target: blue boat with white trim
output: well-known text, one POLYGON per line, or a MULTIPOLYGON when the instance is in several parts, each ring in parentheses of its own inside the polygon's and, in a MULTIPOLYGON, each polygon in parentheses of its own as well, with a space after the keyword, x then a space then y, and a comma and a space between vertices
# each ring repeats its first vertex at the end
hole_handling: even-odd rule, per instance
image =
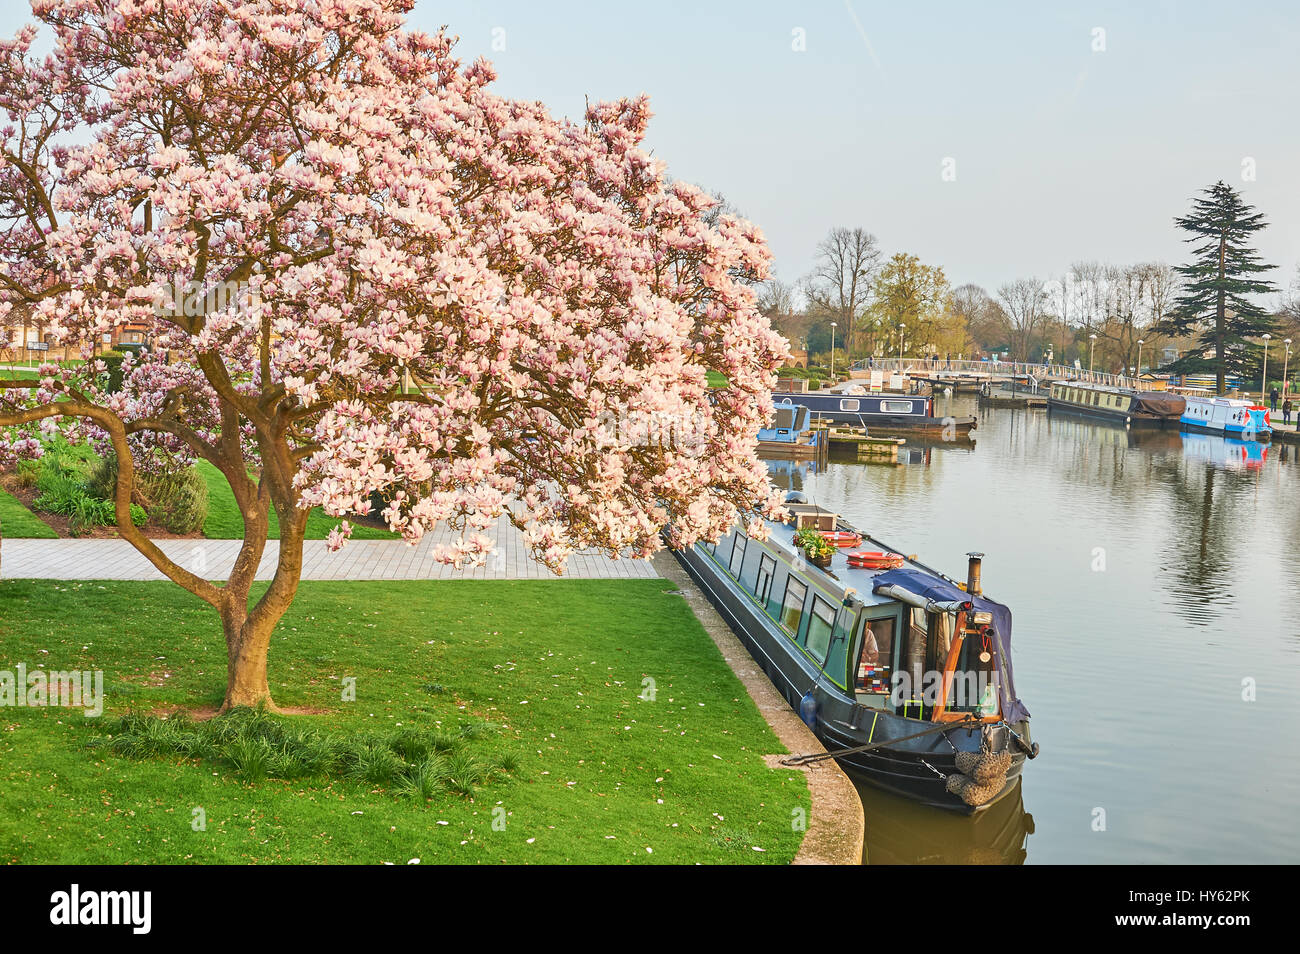
POLYGON ((1197 394, 1187 394, 1180 424, 1183 430, 1215 434, 1247 441, 1268 441, 1272 434, 1267 408, 1252 401, 1197 394))

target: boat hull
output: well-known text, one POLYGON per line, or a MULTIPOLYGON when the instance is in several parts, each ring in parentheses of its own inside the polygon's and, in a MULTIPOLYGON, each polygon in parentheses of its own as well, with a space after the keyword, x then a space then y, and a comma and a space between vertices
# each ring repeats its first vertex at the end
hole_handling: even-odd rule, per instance
MULTIPOLYGON (((855 704, 836 691, 829 691, 825 678, 807 660, 788 651, 789 640, 775 628, 752 600, 729 584, 696 548, 674 553, 770 680, 795 711, 799 711, 801 699, 811 691, 818 704, 814 732, 830 752, 905 737, 933 727, 936 723, 898 716, 895 712, 855 704)), ((955 751, 980 752, 982 737, 978 727, 955 726, 952 730, 897 742, 868 752, 838 756, 840 764, 868 783, 921 804, 968 815, 983 811, 1013 790, 1026 758, 1003 726, 994 729, 996 742, 1009 746, 1013 758, 1007 781, 997 796, 976 808, 968 805, 946 790, 944 776, 955 773, 955 751)), ((1028 722, 1017 722, 1012 728, 1029 745, 1030 741, 1028 722)))
POLYGON ((1271 428, 1265 428, 1261 430, 1252 430, 1239 426, 1219 426, 1209 425, 1183 420, 1180 424, 1181 429, 1188 432, 1210 434, 1243 441, 1250 440, 1265 442, 1270 441, 1272 433, 1271 428))
MULTIPOLYGON (((984 811, 1012 790, 1021 774, 1026 757, 1012 746, 1012 758, 1004 786, 995 797, 977 807, 966 805, 947 792, 944 776, 956 774, 955 751, 943 739, 948 738, 959 751, 979 751, 981 738, 977 728, 960 728, 944 734, 918 740, 925 748, 920 751, 910 748, 907 742, 895 748, 886 747, 868 752, 845 755, 838 759, 842 766, 873 786, 922 804, 968 815, 984 811)), ((818 736, 830 751, 862 744, 833 725, 819 727, 818 736)), ((1016 732, 1027 740, 1028 725, 1020 724, 1016 732)), ((915 731, 916 721, 894 718, 915 731)))
POLYGON ((1147 427, 1161 429, 1179 426, 1178 419, 1147 414, 1119 412, 1103 408, 1090 408, 1049 398, 1047 406, 1050 413, 1063 413, 1135 427, 1147 427))

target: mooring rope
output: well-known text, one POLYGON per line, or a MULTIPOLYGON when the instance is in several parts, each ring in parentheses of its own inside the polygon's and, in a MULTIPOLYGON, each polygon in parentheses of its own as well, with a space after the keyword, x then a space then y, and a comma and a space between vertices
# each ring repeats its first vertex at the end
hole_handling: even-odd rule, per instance
POLYGON ((813 753, 786 757, 780 760, 780 764, 788 766, 797 766, 850 754, 865 752, 956 728, 969 728, 978 723, 978 719, 968 716, 965 720, 937 725, 910 735, 822 753, 813 753))
MULTIPOLYGON (((947 791, 973 807, 977 807, 997 796, 1005 785, 1012 762, 1010 750, 1004 749, 996 754, 991 751, 986 737, 981 743, 981 749, 979 753, 958 751, 945 733, 942 737, 953 750, 958 771, 949 775, 942 772, 918 754, 917 757, 921 764, 944 782, 947 791)), ((786 757, 780 760, 781 765, 798 766, 850 754, 865 752, 956 728, 972 728, 982 722, 971 714, 961 721, 941 724, 910 735, 827 752, 786 757)), ((1022 746, 1025 742, 1004 722, 1000 722, 1022 746)))

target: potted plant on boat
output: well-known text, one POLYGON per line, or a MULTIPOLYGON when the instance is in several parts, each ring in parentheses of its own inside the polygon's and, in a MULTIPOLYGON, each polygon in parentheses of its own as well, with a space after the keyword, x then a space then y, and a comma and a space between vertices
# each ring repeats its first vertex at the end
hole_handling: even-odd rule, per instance
POLYGON ((815 528, 803 528, 796 532, 794 540, 795 544, 803 549, 809 562, 823 568, 829 567, 833 556, 837 548, 815 528))

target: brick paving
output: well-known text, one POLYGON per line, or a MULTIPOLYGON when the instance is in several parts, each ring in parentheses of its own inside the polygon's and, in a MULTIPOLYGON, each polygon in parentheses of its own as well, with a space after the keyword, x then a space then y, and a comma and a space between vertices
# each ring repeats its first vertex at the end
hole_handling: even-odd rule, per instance
MULTIPOLYGON (((460 570, 433 560, 433 547, 452 539, 452 533, 440 528, 413 547, 401 541, 353 541, 332 554, 324 541, 305 541, 302 579, 312 580, 561 579, 530 558, 517 530, 502 516, 494 531, 497 551, 483 568, 460 570)), ((166 578, 127 542, 119 539, 6 539, 0 550, 0 574, 3 578, 157 580, 166 578)), ((240 540, 181 539, 155 541, 167 556, 190 571, 209 579, 226 579, 238 552, 240 540)), ((647 579, 659 576, 648 560, 614 559, 586 551, 571 558, 563 578, 594 579, 647 579)), ((274 573, 279 542, 269 541, 257 573, 258 580, 269 580, 274 573)))

